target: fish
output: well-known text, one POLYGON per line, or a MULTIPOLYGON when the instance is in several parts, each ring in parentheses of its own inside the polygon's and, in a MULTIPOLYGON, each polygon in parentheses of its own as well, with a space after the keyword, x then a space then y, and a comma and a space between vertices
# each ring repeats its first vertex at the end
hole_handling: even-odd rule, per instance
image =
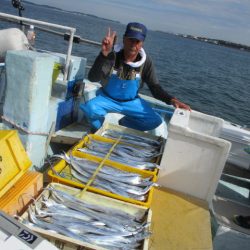
MULTIPOLYGON (((112 154, 118 155, 126 158, 127 157, 140 162, 143 161, 151 161, 162 154, 145 148, 139 147, 141 148, 130 146, 132 145, 121 144, 117 144, 115 148, 113 149, 112 154)), ((107 154, 111 148, 113 144, 96 140, 90 138, 88 142, 85 143, 85 147, 89 149, 107 154)))
POLYGON ((84 200, 81 200, 61 190, 57 190, 53 186, 45 189, 50 193, 48 197, 42 197, 42 202, 38 204, 34 203, 28 207, 29 221, 22 222, 32 227, 39 227, 79 240, 107 248, 108 249, 137 249, 143 240, 151 235, 149 228, 151 224, 145 221, 145 216, 148 211, 137 213, 133 215, 126 213, 119 209, 107 207, 89 203, 84 200), (85 218, 89 218, 86 222, 85 218))
POLYGON ((159 149, 161 146, 163 142, 163 138, 159 137, 158 140, 153 139, 132 134, 124 133, 126 132, 116 131, 111 129, 107 129, 101 133, 101 136, 108 138, 115 139, 121 138, 120 140, 127 143, 132 144, 138 145, 144 147, 153 147, 159 149))
MULTIPOLYGON (((146 199, 145 195, 150 191, 151 187, 157 186, 157 184, 149 180, 153 177, 145 178, 140 175, 135 173, 131 173, 118 169, 104 165, 100 170, 92 183, 92 186, 120 195, 138 200, 144 200, 146 199)), ((92 177, 99 165, 99 163, 94 162, 84 159, 70 155, 70 157, 66 154, 57 156, 65 160, 70 164, 71 168, 71 174, 77 179, 86 184, 92 177)))
MULTIPOLYGON (((135 168, 137 169, 155 171, 153 170, 158 169, 161 167, 157 164, 152 162, 142 161, 140 161, 134 160, 130 158, 126 158, 116 155, 111 154, 109 157, 110 160, 116 161, 120 163, 122 163, 135 168)), ((106 154, 102 152, 97 152, 88 148, 77 148, 77 151, 93 155, 103 158, 107 155, 106 154)))
MULTIPOLYGON (((96 211, 96 209, 86 207, 86 204, 82 201, 64 192, 56 190, 52 190, 52 194, 54 198, 55 199, 60 202, 61 201, 66 206, 78 211, 82 211, 82 209, 86 212, 90 212, 90 216, 93 216, 95 219, 97 215, 98 215, 100 211, 96 211)), ((116 209, 116 210, 108 208, 108 209, 101 213, 103 217, 102 218, 108 221, 104 222, 108 225, 110 222, 110 215, 114 216, 115 220, 111 223, 117 222, 117 224, 121 223, 121 220, 123 225, 128 223, 131 225, 137 225, 137 223, 133 223, 133 221, 134 221, 138 222, 142 217, 139 219, 138 217, 136 220, 126 213, 122 212, 123 216, 123 219, 121 216, 121 211, 116 209)), ((121 226, 118 226, 119 230, 123 230, 124 229, 119 227, 121 226)))
MULTIPOLYGON (((109 181, 101 179, 97 177, 96 177, 94 181, 92 182, 92 186, 100 189, 108 191, 112 193, 120 195, 126 197, 142 201, 145 201, 147 196, 139 194, 135 194, 127 192, 127 190, 123 188, 120 188, 120 185, 118 185, 119 183, 115 185, 114 185, 109 181)), ((84 183, 84 184, 88 183, 89 180, 91 176, 89 175, 85 175, 88 177, 85 177, 83 172, 79 173, 79 172, 72 169, 71 171, 73 176, 77 179, 84 183)))

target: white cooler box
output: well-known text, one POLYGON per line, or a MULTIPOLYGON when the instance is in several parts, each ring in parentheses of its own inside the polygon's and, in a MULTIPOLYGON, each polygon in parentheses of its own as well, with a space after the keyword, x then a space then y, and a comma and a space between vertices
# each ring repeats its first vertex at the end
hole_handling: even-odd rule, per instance
POLYGON ((186 110, 176 109, 169 125, 168 132, 169 133, 163 155, 161 160, 158 183, 166 187, 195 197, 207 201, 210 205, 214 194, 228 155, 230 149, 231 143, 218 137, 223 123, 223 120, 219 118, 194 111, 190 112, 186 110))

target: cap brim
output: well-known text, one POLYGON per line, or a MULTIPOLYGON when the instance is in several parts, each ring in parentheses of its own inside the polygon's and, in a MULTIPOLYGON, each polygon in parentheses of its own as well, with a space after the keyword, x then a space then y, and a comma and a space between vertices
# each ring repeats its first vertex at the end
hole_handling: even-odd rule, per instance
POLYGON ((140 41, 144 41, 145 39, 145 37, 143 36, 138 35, 140 36, 137 35, 125 35, 125 37, 135 39, 140 41))

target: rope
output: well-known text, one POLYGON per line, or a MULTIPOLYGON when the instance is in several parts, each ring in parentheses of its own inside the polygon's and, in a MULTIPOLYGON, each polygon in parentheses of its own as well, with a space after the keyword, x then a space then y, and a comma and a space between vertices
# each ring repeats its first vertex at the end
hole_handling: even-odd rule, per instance
POLYGON ((92 183, 95 179, 96 176, 99 172, 108 158, 109 158, 114 149, 120 141, 122 137, 121 135, 112 146, 108 153, 106 155, 101 162, 91 177, 87 183, 85 187, 77 196, 77 197, 82 198, 85 193, 86 192, 88 188, 92 183))
POLYGON ((36 132, 29 131, 29 130, 22 127, 13 121, 4 116, 0 117, 3 118, 1 119, 9 123, 13 126, 26 133, 32 135, 39 135, 48 136, 49 134, 50 133, 36 132))

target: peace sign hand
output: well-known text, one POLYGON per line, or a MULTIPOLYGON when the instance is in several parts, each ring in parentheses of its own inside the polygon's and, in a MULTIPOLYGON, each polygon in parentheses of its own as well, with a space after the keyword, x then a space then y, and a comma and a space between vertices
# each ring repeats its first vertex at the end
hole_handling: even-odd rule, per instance
POLYGON ((116 31, 111 31, 110 27, 109 29, 108 27, 108 31, 106 35, 102 41, 102 53, 105 57, 106 56, 111 52, 114 42, 116 35, 116 31))

